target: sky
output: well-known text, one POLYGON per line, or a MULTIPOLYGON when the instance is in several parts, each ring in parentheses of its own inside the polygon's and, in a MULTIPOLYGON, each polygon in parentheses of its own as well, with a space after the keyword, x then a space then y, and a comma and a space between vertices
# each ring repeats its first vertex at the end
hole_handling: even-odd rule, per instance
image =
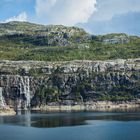
POLYGON ((19 21, 25 21, 42 24, 48 25, 49 24, 55 24, 53 25, 61 24, 67 26, 77 26, 83 28, 87 31, 93 34, 97 34, 118 33, 125 33, 133 35, 139 35, 140 37, 140 0, 0 0, 0 22, 19 21))

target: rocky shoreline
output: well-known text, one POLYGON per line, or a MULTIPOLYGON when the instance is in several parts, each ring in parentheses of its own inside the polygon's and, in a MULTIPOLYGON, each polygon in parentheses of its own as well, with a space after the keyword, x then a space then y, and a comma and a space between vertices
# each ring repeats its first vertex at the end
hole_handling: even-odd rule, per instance
POLYGON ((14 109, 9 108, 3 109, 5 108, 1 109, 0 110, 0 116, 11 116, 16 115, 16 111, 15 113, 14 109))
POLYGON ((32 110, 41 111, 48 111, 50 112, 61 111, 59 112, 64 111, 109 111, 117 109, 131 109, 140 108, 140 102, 134 102, 120 103, 118 102, 114 103, 116 102, 105 101, 103 102, 99 101, 97 102, 87 103, 76 105, 53 105, 55 106, 46 105, 38 107, 32 108, 32 110))
MULTIPOLYGON (((140 109, 140 101, 123 102, 119 102, 103 101, 99 101, 95 102, 88 102, 75 105, 43 105, 32 108, 31 108, 28 110, 35 111, 40 111, 44 112, 42 111, 53 112, 64 112, 81 111, 106 111, 123 110, 131 110, 140 109)), ((16 111, 14 109, 10 108, 1 108, 0 111, 0 116, 11 116, 16 115, 16 111)), ((22 110, 25 111, 25 109, 22 110)))

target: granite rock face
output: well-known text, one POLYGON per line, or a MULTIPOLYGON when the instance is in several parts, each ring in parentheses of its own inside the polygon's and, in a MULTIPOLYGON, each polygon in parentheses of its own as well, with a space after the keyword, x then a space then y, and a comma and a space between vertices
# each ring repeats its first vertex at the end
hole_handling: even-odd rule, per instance
POLYGON ((62 105, 77 105, 84 104, 90 102, 105 101, 124 102, 131 101, 135 101, 140 99, 140 59, 131 59, 127 60, 119 59, 118 60, 100 61, 77 61, 79 60, 64 62, 49 62, 27 61, 0 61, 0 103, 1 107, 7 106, 11 108, 18 109, 25 109, 43 106, 47 105, 51 106, 62 105))

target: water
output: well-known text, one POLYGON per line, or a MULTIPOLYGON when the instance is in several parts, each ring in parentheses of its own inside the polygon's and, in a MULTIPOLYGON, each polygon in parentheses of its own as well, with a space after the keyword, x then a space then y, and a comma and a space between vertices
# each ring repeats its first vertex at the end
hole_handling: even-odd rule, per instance
POLYGON ((0 140, 140 140, 140 112, 138 111, 122 112, 118 111, 116 112, 83 112, 63 113, 29 112, 19 112, 18 115, 14 116, 10 116, 0 117, 0 140))
POLYGON ((3 90, 1 86, 0 89, 0 107, 4 108, 5 106, 5 102, 2 94, 2 90, 3 90))
MULTIPOLYGON (((20 85, 20 95, 25 95, 26 99, 25 109, 30 108, 30 97, 31 99, 30 94, 30 80, 28 76, 23 76, 25 77, 20 77, 20 82, 21 80, 20 85)), ((18 109, 22 108, 21 107, 21 98, 19 101, 18 109)))

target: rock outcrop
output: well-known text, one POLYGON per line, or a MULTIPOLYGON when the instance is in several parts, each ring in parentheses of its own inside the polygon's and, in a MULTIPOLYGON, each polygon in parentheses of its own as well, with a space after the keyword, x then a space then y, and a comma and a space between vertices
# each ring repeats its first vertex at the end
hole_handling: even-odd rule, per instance
POLYGON ((60 25, 46 25, 48 26, 36 24, 25 22, 17 22, 13 21, 15 22, 4 23, 0 23, 0 39, 3 40, 1 39, 18 42, 18 44, 26 44, 28 43, 36 46, 73 46, 77 43, 81 43, 88 42, 91 40, 91 35, 87 33, 83 29, 76 27, 68 27, 60 25))
POLYGON ((0 106, 2 107, 7 106, 16 110, 24 109, 41 108, 45 108, 45 106, 66 106, 77 106, 79 109, 79 106, 88 106, 89 105, 93 107, 99 106, 97 101, 115 102, 112 104, 123 104, 131 102, 134 107, 135 102, 139 106, 140 92, 140 59, 131 59, 127 60, 119 59, 118 60, 100 61, 82 61, 74 60, 76 61, 59 62, 55 62, 21 61, 0 61, 0 106))

